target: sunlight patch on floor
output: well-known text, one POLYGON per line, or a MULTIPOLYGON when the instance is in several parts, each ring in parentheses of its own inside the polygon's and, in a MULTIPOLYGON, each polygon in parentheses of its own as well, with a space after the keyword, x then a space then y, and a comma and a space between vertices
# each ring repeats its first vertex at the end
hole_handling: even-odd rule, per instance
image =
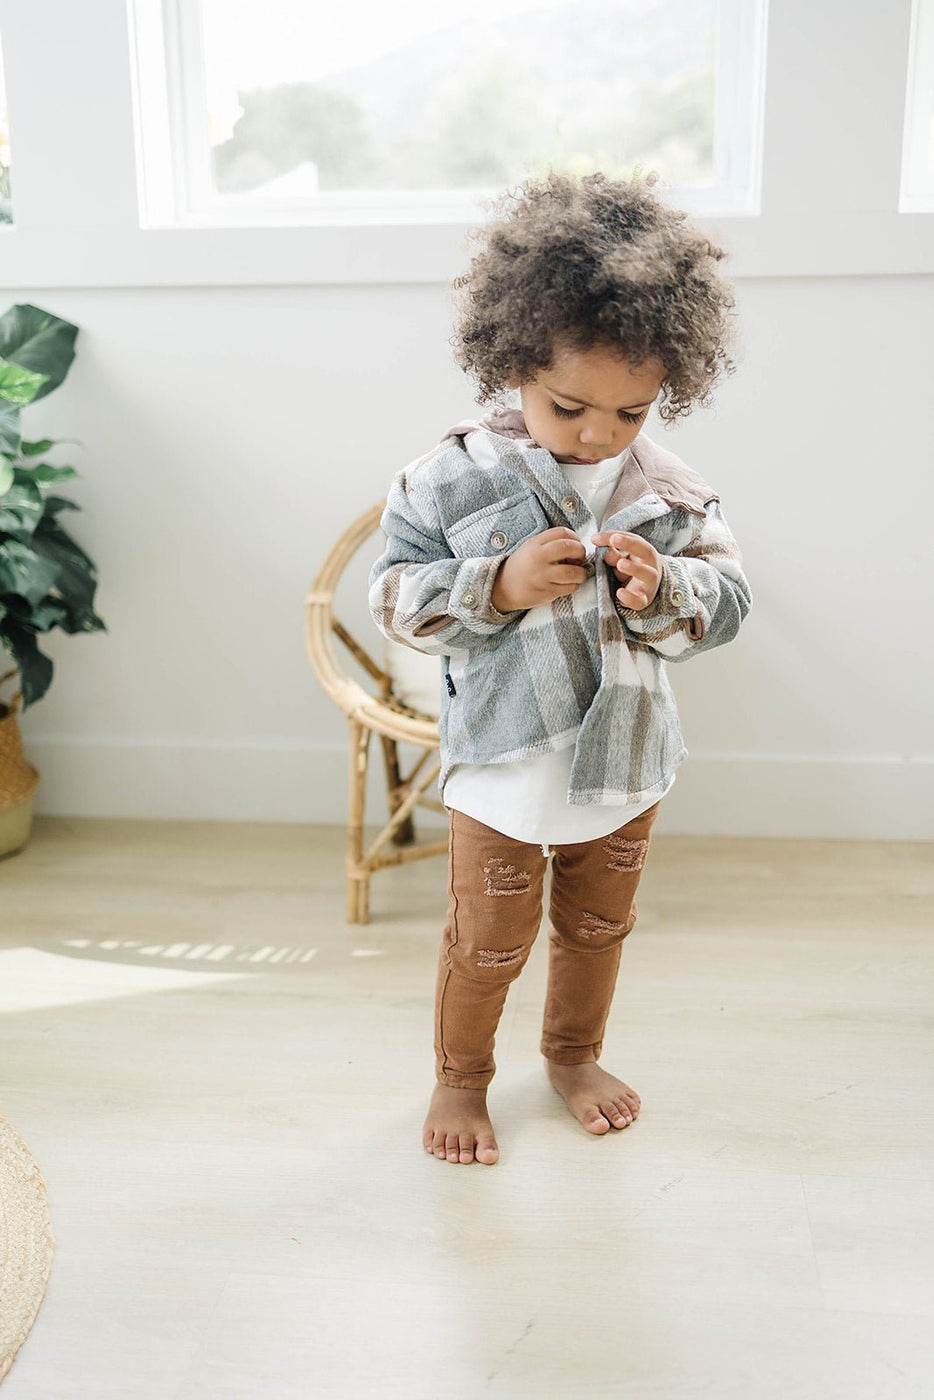
POLYGON ((180 941, 161 943, 138 939, 106 939, 70 938, 60 940, 60 946, 80 950, 99 950, 105 953, 135 954, 140 957, 205 962, 231 961, 257 963, 307 963, 317 955, 319 949, 288 945, 242 946, 209 942, 193 943, 180 941))
POLYGON ((205 972, 192 968, 151 966, 78 958, 31 947, 19 947, 0 951, 0 1013, 19 1013, 45 1008, 105 1001, 158 991, 217 984, 242 978, 242 972, 205 972))

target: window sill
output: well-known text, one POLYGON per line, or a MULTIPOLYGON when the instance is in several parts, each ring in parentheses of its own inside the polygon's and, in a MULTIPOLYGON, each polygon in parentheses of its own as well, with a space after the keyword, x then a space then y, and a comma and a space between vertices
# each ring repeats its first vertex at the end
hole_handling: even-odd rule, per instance
MULTIPOLYGON (((69 287, 390 284, 445 284, 463 270, 470 255, 467 224, 149 230, 83 227, 67 228, 59 224, 54 230, 21 228, 14 225, 0 228, 3 286, 8 289, 69 287)), ((753 216, 694 219, 695 224, 728 251, 723 273, 731 278, 921 275, 934 273, 934 214, 890 212, 847 217, 822 211, 808 218, 753 216)))

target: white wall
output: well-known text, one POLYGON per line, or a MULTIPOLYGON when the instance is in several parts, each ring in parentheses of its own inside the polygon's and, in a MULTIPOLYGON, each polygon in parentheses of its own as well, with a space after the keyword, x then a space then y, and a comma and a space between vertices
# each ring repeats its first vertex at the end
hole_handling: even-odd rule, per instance
MULTIPOLYGON (((85 508, 68 523, 100 568, 99 606, 108 634, 46 638, 57 673, 47 697, 22 717, 27 752, 43 773, 37 810, 46 813, 342 822, 346 804, 344 721, 319 691, 304 656, 303 597, 336 533, 384 494, 391 474, 475 406, 448 349, 449 307, 445 287, 412 285, 314 288, 26 290, 3 299, 32 301, 81 325, 77 360, 63 388, 27 412, 28 434, 79 437, 85 448, 59 453, 83 472, 69 491, 85 508)), ((661 818, 663 832, 930 838, 934 835, 929 576, 932 463, 929 420, 934 277, 747 279, 737 284, 743 333, 738 373, 722 385, 715 413, 700 411, 670 433, 655 421, 645 430, 684 457, 720 491, 753 587, 755 606, 734 644, 670 669, 690 753, 661 818)), ((362 632, 369 625, 359 593, 345 613, 362 632)))
MULTIPOLYGON (((16 230, 0 231, 0 305, 30 300, 81 325, 77 360, 63 388, 25 413, 28 434, 81 437, 84 450, 69 455, 84 475, 69 491, 85 508, 66 522, 99 565, 105 634, 45 639, 57 669, 50 694, 22 718, 28 753, 43 773, 37 810, 47 813, 342 822, 347 802, 344 721, 319 692, 303 652, 303 597, 332 540, 359 512, 383 497, 391 475, 473 407, 470 389, 450 360, 447 279, 461 267, 457 229, 142 231, 138 228, 125 0, 4 0, 2 27, 13 146, 16 230)), ((670 434, 652 421, 647 428, 715 484, 743 551, 755 606, 734 644, 670 668, 690 755, 660 816, 660 831, 932 839, 934 832, 929 605, 933 460, 929 414, 934 314, 934 214, 897 212, 911 0, 772 0, 769 5, 761 215, 706 223, 731 251, 743 330, 739 372, 721 387, 716 413, 697 412, 670 434)), ((362 563, 344 616, 366 630, 362 563)))

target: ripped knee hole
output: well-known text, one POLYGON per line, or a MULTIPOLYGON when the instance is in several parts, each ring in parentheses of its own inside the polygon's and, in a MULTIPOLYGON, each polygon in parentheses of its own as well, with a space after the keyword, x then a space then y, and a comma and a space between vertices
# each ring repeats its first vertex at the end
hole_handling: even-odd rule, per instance
POLYGON ((649 843, 648 839, 629 839, 613 834, 604 841, 604 849, 609 857, 607 864, 607 869, 619 871, 626 870, 632 871, 641 869, 644 865, 649 843))
POLYGON ((521 962, 525 951, 524 945, 509 950, 478 949, 477 966, 482 968, 495 967, 507 967, 521 962))
POLYGON ((618 920, 610 920, 591 912, 583 911, 582 921, 577 930, 578 936, 585 939, 589 939, 602 936, 609 937, 620 935, 629 930, 624 929, 623 922, 618 920))
POLYGON ((517 869, 516 865, 508 864, 501 858, 492 857, 483 868, 486 895, 491 897, 516 895, 528 892, 531 884, 531 877, 529 872, 517 869))

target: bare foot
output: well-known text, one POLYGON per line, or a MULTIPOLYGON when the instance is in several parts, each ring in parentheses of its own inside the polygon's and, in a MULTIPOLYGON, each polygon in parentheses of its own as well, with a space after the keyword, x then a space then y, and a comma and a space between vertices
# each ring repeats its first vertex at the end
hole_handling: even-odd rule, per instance
POLYGON ((498 1148, 490 1119, 486 1107, 486 1089, 470 1089, 447 1086, 439 1082, 435 1086, 423 1130, 424 1149, 439 1158, 455 1163, 469 1163, 475 1160, 485 1164, 494 1164, 498 1158, 498 1148))
POLYGON ((613 1126, 620 1130, 627 1127, 638 1115, 642 1103, 637 1093, 622 1081, 605 1071, 595 1061, 571 1065, 560 1064, 546 1059, 546 1069, 551 1083, 564 1099, 571 1113, 591 1133, 604 1134, 613 1126))

